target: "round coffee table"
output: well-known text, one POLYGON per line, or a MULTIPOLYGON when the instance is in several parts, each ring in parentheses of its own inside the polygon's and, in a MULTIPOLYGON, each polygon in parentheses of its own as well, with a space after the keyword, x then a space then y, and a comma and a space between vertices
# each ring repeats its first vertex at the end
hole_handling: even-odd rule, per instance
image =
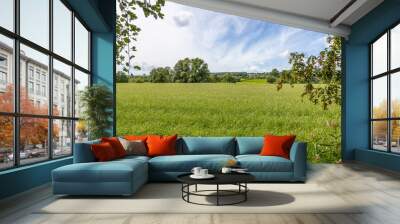
POLYGON ((228 205, 232 205, 244 202, 247 200, 247 194, 249 190, 246 184, 255 180, 254 176, 250 174, 235 173, 223 174, 222 173, 212 174, 216 176, 211 179, 194 179, 190 177, 191 173, 188 174, 184 174, 177 177, 177 180, 182 183, 182 199, 189 203, 201 205, 214 205, 219 206, 228 205), (216 204, 207 204, 197 203, 190 200, 190 196, 216 197, 216 204), (240 196, 239 200, 229 203, 221 203, 221 197, 231 197, 234 196, 240 196), (198 190, 197 185, 213 185, 217 186, 215 190, 198 190), (238 190, 228 190, 220 189, 220 185, 234 185, 238 186, 238 190), (190 186, 195 186, 195 190, 190 192, 190 186), (216 194, 205 194, 210 192, 214 192, 216 194))

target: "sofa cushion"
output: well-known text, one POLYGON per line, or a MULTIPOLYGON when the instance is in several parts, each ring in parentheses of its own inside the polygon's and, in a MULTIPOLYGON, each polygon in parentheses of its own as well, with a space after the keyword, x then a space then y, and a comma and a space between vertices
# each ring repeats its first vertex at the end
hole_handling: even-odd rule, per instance
POLYGON ((217 154, 234 155, 235 151, 235 143, 233 137, 183 137, 180 142, 181 152, 183 154, 191 155, 208 154, 217 154))
POLYGON ((237 144, 236 145, 236 155, 253 154, 258 154, 260 153, 264 143, 264 138, 262 137, 236 137, 237 144))
POLYGON ((118 160, 106 162, 102 162, 80 163, 72 164, 57 168, 52 173, 53 177, 53 181, 62 182, 128 182, 132 181, 132 177, 135 172, 143 172, 143 175, 147 175, 147 163, 139 159, 121 159, 123 160, 118 160))
POLYGON ((294 135, 280 136, 270 135, 266 135, 264 138, 264 144, 262 149, 260 155, 265 156, 278 156, 283 157, 287 159, 290 159, 290 151, 291 147, 295 140, 296 136, 294 135))
POLYGON ((291 160, 286 159, 282 157, 272 156, 249 155, 240 155, 236 156, 237 161, 238 159, 239 165, 243 168, 247 168, 249 172, 292 172, 293 170, 293 164, 291 160))
POLYGON ((101 162, 113 160, 119 158, 116 154, 116 153, 111 144, 107 142, 103 142, 98 144, 93 144, 91 145, 91 149, 96 159, 96 161, 100 161, 101 162))
POLYGON ((230 155, 218 155, 212 154, 214 155, 185 155, 163 156, 155 157, 149 160, 149 170, 154 172, 155 171, 159 171, 168 172, 172 171, 177 172, 190 172, 193 167, 202 167, 214 172, 218 171, 226 164, 229 159, 236 159, 230 155))
POLYGON ((148 137, 146 141, 148 149, 148 156, 154 157, 154 156, 175 155, 176 153, 176 147, 177 135, 169 136, 161 136, 153 135, 148 137))

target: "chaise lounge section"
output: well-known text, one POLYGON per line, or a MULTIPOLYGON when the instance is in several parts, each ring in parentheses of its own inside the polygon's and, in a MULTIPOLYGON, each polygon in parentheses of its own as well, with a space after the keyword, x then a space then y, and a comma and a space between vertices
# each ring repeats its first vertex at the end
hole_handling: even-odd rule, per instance
POLYGON ((97 162, 91 150, 91 144, 95 144, 100 141, 94 141, 75 144, 74 163, 53 170, 53 194, 82 195, 132 195, 142 186, 149 181, 155 182, 168 181, 176 181, 176 177, 181 174, 190 172, 192 168, 198 166, 206 168, 213 172, 217 172, 231 160, 236 160, 241 167, 246 169, 256 177, 256 181, 263 182, 304 182, 306 178, 306 143, 296 141, 292 146, 289 159, 273 156, 259 156, 263 143, 263 137, 182 137, 177 140, 176 149, 177 155, 159 156, 151 158, 146 156, 128 156, 121 159, 105 162, 97 162))

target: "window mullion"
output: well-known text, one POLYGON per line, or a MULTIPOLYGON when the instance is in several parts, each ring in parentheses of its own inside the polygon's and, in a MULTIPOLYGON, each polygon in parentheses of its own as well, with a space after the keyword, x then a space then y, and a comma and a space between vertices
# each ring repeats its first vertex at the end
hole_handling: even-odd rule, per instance
MULTIPOLYGON (((392 100, 391 102, 391 74, 390 72, 387 76, 387 86, 388 84, 387 91, 387 102, 388 118, 391 118, 392 116, 391 105, 392 100)), ((390 71, 390 48, 391 50, 390 43, 390 29, 387 33, 387 71, 390 71)), ((387 151, 390 152, 391 152, 391 148, 392 144, 391 135, 392 129, 391 131, 392 124, 391 126, 392 121, 390 119, 387 123, 388 127, 387 128, 388 136, 387 138, 388 142, 388 146, 387 151)))

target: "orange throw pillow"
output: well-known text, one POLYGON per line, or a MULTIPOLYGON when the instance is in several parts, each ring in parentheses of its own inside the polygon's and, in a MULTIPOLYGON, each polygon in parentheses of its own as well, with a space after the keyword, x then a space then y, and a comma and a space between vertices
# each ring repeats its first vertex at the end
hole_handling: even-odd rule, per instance
POLYGON ((96 144, 92 144, 91 147, 91 149, 97 161, 101 162, 113 160, 117 158, 117 157, 115 154, 115 152, 111 144, 107 142, 103 142, 103 143, 96 144))
POLYGON ((175 155, 176 153, 176 145, 177 135, 169 136, 161 136, 151 135, 153 136, 148 136, 147 140, 148 152, 148 156, 152 157, 164 155, 175 155))
POLYGON ((262 149, 260 155, 265 156, 278 156, 283 157, 287 159, 290 159, 290 151, 291 147, 294 142, 296 137, 295 135, 281 136, 266 135, 264 138, 264 144, 262 149))
POLYGON ((132 135, 128 135, 124 136, 124 139, 131 141, 137 141, 139 140, 144 142, 145 143, 148 137, 147 135, 138 136, 132 135))
POLYGON ((109 142, 112 147, 114 151, 117 158, 125 157, 126 155, 126 151, 121 143, 117 137, 103 137, 102 139, 101 137, 101 142, 109 142))

